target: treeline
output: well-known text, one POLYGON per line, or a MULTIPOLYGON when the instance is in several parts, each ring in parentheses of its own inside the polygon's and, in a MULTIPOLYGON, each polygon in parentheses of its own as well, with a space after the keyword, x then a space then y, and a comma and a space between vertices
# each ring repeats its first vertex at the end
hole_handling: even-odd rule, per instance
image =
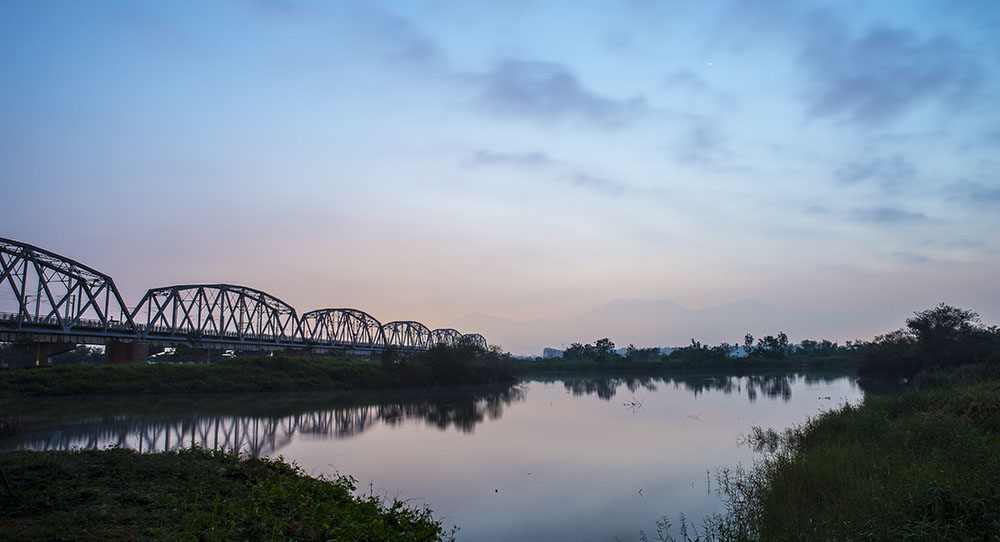
MULTIPOLYGON (((922 371, 951 368, 971 364, 988 364, 1000 367, 1000 327, 983 325, 977 313, 942 303, 933 308, 914 313, 903 328, 868 340, 846 341, 843 345, 827 340, 803 340, 799 345, 791 344, 785 332, 756 339, 750 333, 745 336, 742 344, 724 342, 713 346, 692 339, 689 345, 664 353, 658 348, 640 348, 630 345, 622 353, 609 338, 603 338, 592 344, 574 343, 564 351, 562 361, 599 365, 683 362, 687 366, 767 364, 776 366, 785 363, 857 365, 858 375, 873 378, 908 379, 922 371)), ((550 359, 535 361, 551 364, 560 362, 550 359)))
POLYGON ((775 335, 768 335, 755 340, 752 334, 747 334, 742 345, 725 342, 711 347, 692 338, 690 345, 674 349, 668 353, 662 353, 660 348, 637 348, 630 344, 622 354, 615 348, 615 344, 608 338, 599 339, 593 344, 572 343, 563 353, 562 360, 574 362, 613 363, 640 363, 676 361, 685 362, 711 362, 761 360, 840 358, 856 357, 859 350, 864 345, 863 341, 849 341, 844 345, 826 340, 803 340, 800 345, 792 345, 784 331, 775 335))
POLYGON ((942 303, 933 308, 914 313, 903 328, 877 337, 863 347, 858 373, 862 376, 878 378, 911 378, 919 372, 940 369, 952 369, 963 365, 978 364, 1000 365, 1000 327, 983 325, 977 313, 942 303))

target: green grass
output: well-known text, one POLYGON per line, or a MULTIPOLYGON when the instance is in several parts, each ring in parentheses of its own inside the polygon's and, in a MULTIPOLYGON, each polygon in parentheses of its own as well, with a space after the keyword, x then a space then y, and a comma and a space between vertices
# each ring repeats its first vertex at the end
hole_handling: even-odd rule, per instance
POLYGON ((399 501, 387 502, 373 496, 354 496, 354 480, 344 477, 329 479, 308 477, 301 469, 280 459, 241 458, 231 454, 200 449, 144 455, 120 448, 103 451, 47 452, 9 452, 0 454, 0 463, 16 492, 12 497, 0 486, 0 540, 172 540, 235 540, 434 541, 450 538, 428 511, 415 509, 399 501))
POLYGON ((297 357, 280 356, 233 358, 210 364, 70 365, 20 368, 0 371, 0 398, 20 396, 197 393, 335 391, 353 389, 400 388, 513 382, 515 362, 508 354, 467 345, 437 345, 430 349, 410 355, 395 355, 393 359, 379 360, 352 358, 338 354, 297 357))
POLYGON ((802 430, 793 449, 800 453, 778 455, 769 468, 769 486, 762 499, 761 534, 765 540, 845 540, 856 538, 871 540, 1000 540, 1000 382, 992 382, 908 392, 896 396, 868 398, 861 407, 846 406, 817 419, 802 430))
POLYGON ((294 391, 340 390, 383 386, 388 384, 379 361, 330 356, 304 357, 300 358, 275 356, 226 360, 215 364, 193 365, 181 364, 92 366, 82 365, 30 368, 0 371, 0 396, 27 396, 50 395, 231 392, 294 391))
POLYGON ((860 406, 847 405, 823 414, 778 438, 771 432, 759 432, 751 440, 761 445, 778 443, 780 447, 751 469, 720 472, 721 491, 728 500, 726 514, 708 520, 699 540, 828 541, 876 540, 957 541, 1000 540, 1000 380, 973 381, 937 376, 935 386, 922 386, 893 395, 867 397, 860 406))

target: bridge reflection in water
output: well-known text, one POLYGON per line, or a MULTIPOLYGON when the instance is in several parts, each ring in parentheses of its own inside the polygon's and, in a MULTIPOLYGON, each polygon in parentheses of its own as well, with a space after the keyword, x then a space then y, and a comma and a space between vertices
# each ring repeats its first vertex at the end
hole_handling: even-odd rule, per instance
MULTIPOLYGON (((141 398, 75 397, 0 401, 0 409, 18 413, 23 423, 20 433, 0 440, 0 449, 59 450, 120 446, 148 453, 197 446, 211 449, 236 450, 255 455, 275 455, 296 438, 345 439, 380 425, 391 427, 412 423, 470 433, 483 421, 499 419, 508 406, 526 399, 526 386, 476 386, 426 390, 350 393, 282 394, 172 395, 141 398)), ((788 402, 795 382, 801 379, 808 385, 836 382, 845 375, 813 373, 733 376, 713 375, 638 376, 537 378, 539 382, 559 383, 573 396, 592 395, 609 402, 620 392, 654 391, 663 386, 685 389, 696 397, 708 391, 744 395, 751 404, 761 397, 788 402)))
POLYGON ((297 437, 332 439, 350 438, 378 425, 393 426, 410 423, 423 423, 441 429, 453 428, 469 434, 481 422, 500 418, 506 406, 525 399, 524 388, 511 386, 503 388, 463 388, 427 395, 416 392, 394 394, 404 398, 364 404, 350 404, 354 396, 311 395, 258 397, 239 396, 187 398, 173 397, 152 405, 142 405, 143 399, 110 401, 89 397, 73 411, 77 398, 63 398, 4 405, 9 409, 22 412, 22 429, 17 435, 0 440, 0 449, 63 450, 117 446, 144 452, 158 452, 197 446, 210 449, 233 450, 253 455, 273 456, 297 437), (246 414, 232 413, 234 402, 248 405, 246 414), (145 411, 166 410, 166 415, 156 416, 145 411), (260 415, 261 411, 282 412, 277 415, 260 415), (82 414, 70 418, 59 411, 82 414), (219 414, 195 413, 214 411, 219 414))

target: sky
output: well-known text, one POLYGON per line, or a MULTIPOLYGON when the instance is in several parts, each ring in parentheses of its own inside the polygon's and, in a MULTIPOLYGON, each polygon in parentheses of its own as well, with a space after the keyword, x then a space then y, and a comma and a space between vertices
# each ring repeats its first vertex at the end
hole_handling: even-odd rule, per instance
MULTIPOLYGON (((820 316, 828 339, 870 336, 901 326, 907 315, 942 301, 978 311, 989 324, 1000 318, 1000 2, 986 1, 529 1, 361 1, 236 0, 167 2, 0 0, 0 235, 72 257, 112 276, 128 303, 136 303, 148 287, 223 282, 262 289, 304 311, 327 307, 359 307, 381 320, 418 320, 433 328, 474 321, 568 321, 612 301, 669 301, 693 310, 749 301, 820 316)), ((518 353, 530 348, 516 333, 467 328, 518 353)), ((613 339, 635 323, 626 314, 606 323, 613 339)), ((664 329, 661 345, 687 342, 664 329)), ((553 335, 552 345, 578 338, 553 335)))

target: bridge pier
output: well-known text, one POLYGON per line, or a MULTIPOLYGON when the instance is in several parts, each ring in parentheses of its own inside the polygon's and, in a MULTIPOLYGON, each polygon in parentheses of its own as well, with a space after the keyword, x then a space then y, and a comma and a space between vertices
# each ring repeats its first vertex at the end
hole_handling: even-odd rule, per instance
POLYGON ((12 347, 15 363, 19 360, 27 360, 37 366, 51 363, 51 357, 72 350, 77 346, 75 342, 31 342, 27 343, 13 343, 12 347))
POLYGON ((104 364, 135 364, 144 363, 147 361, 149 349, 149 343, 140 341, 111 341, 106 344, 104 356, 104 364))

